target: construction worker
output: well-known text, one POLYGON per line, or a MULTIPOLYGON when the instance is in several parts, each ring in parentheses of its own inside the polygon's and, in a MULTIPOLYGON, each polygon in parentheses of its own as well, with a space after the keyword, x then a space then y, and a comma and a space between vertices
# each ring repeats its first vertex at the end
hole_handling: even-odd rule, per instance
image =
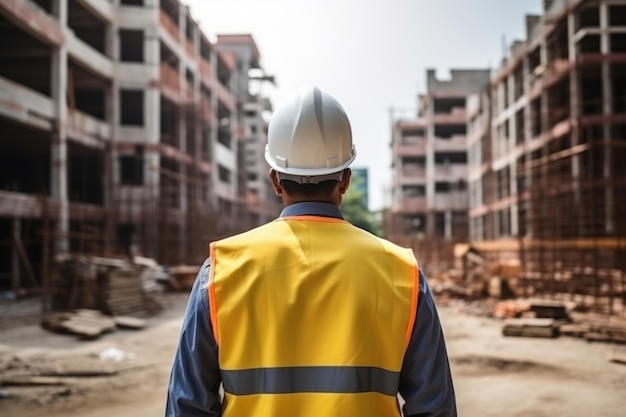
POLYGON ((275 111, 270 121, 265 157, 269 164, 273 189, 286 206, 278 219, 247 232, 211 243, 209 257, 200 269, 190 297, 169 382, 166 416, 359 417, 401 416, 400 403, 405 416, 456 416, 456 402, 443 335, 435 303, 412 252, 345 222, 339 207, 350 182, 350 165, 356 157, 349 120, 340 104, 333 97, 317 88, 306 88, 275 111))

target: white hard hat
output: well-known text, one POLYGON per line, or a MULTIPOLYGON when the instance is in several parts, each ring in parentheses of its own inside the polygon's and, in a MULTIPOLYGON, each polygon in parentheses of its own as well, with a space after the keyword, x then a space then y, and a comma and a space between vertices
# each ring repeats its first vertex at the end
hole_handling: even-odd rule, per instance
POLYGON ((265 152, 265 158, 270 166, 284 178, 301 183, 314 183, 333 178, 332 174, 340 173, 354 161, 357 153, 353 144, 350 123, 345 111, 335 98, 316 87, 308 87, 303 89, 293 98, 275 110, 270 121, 268 129, 268 141, 265 152))

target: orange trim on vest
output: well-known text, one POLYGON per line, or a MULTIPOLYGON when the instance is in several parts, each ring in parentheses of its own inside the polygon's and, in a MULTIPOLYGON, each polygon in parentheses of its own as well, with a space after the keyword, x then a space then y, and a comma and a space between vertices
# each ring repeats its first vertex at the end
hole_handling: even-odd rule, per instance
POLYGON ((412 305, 411 314, 407 328, 405 336, 405 348, 407 348, 410 342, 414 325, 416 318, 417 312, 417 308, 419 289, 419 265, 414 270, 414 282, 412 298, 412 305))
POLYGON ((217 345, 219 345, 219 337, 217 319, 217 305, 215 293, 214 280, 215 271, 217 262, 216 257, 215 242, 212 242, 209 246, 209 254, 212 264, 210 267, 210 272, 208 288, 207 288, 209 300, 210 310, 210 319, 215 340, 217 345))
POLYGON ((333 217, 329 217, 309 215, 299 215, 297 216, 290 216, 282 217, 276 220, 303 220, 323 222, 338 223, 345 223, 346 221, 342 219, 333 217))

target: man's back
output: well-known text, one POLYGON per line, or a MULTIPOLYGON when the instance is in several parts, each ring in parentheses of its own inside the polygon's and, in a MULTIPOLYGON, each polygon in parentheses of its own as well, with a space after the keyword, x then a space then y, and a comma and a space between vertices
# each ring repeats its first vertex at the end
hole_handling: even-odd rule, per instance
POLYGON ((327 407, 335 414, 354 415, 399 415, 396 398, 403 357, 410 338, 416 311, 418 283, 417 264, 411 253, 339 219, 316 216, 301 216, 281 219, 240 235, 217 242, 211 246, 212 276, 209 288, 213 331, 219 347, 219 361, 226 393, 226 411, 253 410, 260 415, 270 415, 278 408, 284 416, 292 406, 298 409, 297 415, 320 415, 320 406, 327 407))

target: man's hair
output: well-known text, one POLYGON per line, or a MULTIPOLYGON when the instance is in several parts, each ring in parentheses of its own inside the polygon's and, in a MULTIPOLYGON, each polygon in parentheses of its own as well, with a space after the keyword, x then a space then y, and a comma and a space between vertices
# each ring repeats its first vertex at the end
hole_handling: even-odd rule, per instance
POLYGON ((281 180, 280 183, 283 187, 286 193, 291 196, 295 195, 305 197, 310 197, 327 196, 331 194, 337 185, 339 181, 331 180, 323 181, 317 184, 305 183, 307 184, 300 184, 294 181, 286 180, 281 180))

